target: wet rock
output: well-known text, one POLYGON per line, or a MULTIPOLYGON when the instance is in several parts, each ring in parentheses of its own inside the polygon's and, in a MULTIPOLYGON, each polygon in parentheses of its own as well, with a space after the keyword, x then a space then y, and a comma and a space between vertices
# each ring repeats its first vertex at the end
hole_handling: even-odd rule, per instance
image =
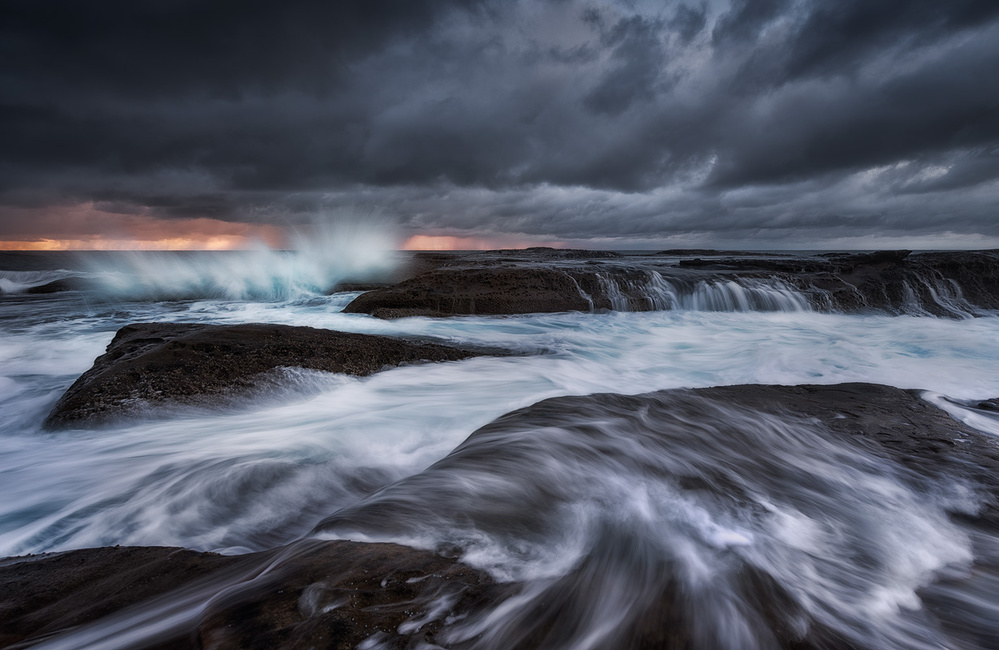
MULTIPOLYGON (((985 485, 993 484, 991 476, 999 475, 999 443, 961 423, 920 397, 920 391, 900 389, 883 385, 863 383, 848 383, 833 385, 773 386, 769 385, 726 386, 695 390, 691 392, 722 402, 780 416, 790 413, 814 419, 830 429, 876 452, 926 475, 940 477, 956 471, 969 473, 985 485)), ((983 493, 988 501, 999 498, 999 485, 993 493, 983 493)))
MULTIPOLYGON (((595 648, 696 648, 741 647, 725 635, 744 625, 746 647, 799 648, 873 648, 886 646, 862 642, 864 630, 819 620, 781 565, 770 571, 722 545, 693 561, 693 566, 714 566, 708 591, 684 580, 691 568, 685 554, 704 532, 683 533, 690 522, 681 512, 739 513, 734 521, 769 520, 771 512, 793 511, 836 535, 836 554, 818 559, 819 567, 843 562, 846 575, 878 576, 891 574, 894 549, 879 546, 868 517, 886 517, 895 505, 881 504, 860 513, 869 499, 891 498, 892 491, 880 492, 883 480, 919 501, 941 485, 973 485, 979 507, 973 514, 962 501, 952 516, 973 520, 975 525, 998 530, 999 443, 965 426, 912 392, 868 383, 829 386, 741 386, 665 391, 630 396, 610 394, 553 398, 507 414, 474 432, 453 452, 423 472, 403 480, 321 522, 316 530, 325 534, 414 535, 429 529, 455 531, 452 535, 507 540, 559 539, 561 530, 580 524, 558 513, 583 511, 586 551, 568 573, 524 586, 525 597, 491 604, 491 612, 502 611, 487 632, 487 648, 575 647, 599 636, 601 623, 615 621, 611 638, 592 642, 595 648), (821 474, 826 454, 844 454, 843 474, 821 474), (615 501, 615 490, 588 490, 591 483, 623 487, 624 501, 615 501), (852 481, 862 476, 875 488, 853 492, 852 481), (467 489, 474 483, 490 486, 487 494, 467 489), (658 489, 680 493, 657 502, 658 489), (802 456, 803 450, 821 450, 821 456, 802 456), (607 510, 591 507, 605 498, 607 510), (630 511, 632 497, 643 506, 630 511)), ((939 600, 948 590, 926 585, 924 604, 948 626, 957 621, 939 600)), ((772 549, 764 527, 750 526, 748 536, 760 535, 746 557, 772 549)), ((998 567, 987 555, 974 572, 994 572, 998 567)), ((972 633, 991 634, 989 625, 977 624, 972 633)), ((988 590, 993 585, 985 578, 974 588, 988 590)))
MULTIPOLYGON (((680 260, 658 259, 656 255, 606 257, 590 251, 527 250, 456 254, 431 271, 359 296, 345 311, 387 318, 410 316, 500 315, 537 312, 621 310, 640 311, 669 308, 678 302, 665 294, 665 284, 678 296, 722 286, 758 287, 766 285, 795 289, 817 311, 929 315, 963 318, 982 314, 984 310, 999 309, 999 251, 976 251, 914 254, 906 250, 868 253, 834 253, 812 256, 745 254, 686 257, 680 260)), ((715 292, 718 299, 731 300, 724 290, 715 292)), ((676 257, 675 252, 663 251, 662 258, 676 257)), ((746 308, 736 300, 732 309, 746 308)))
POLYGON ((580 292, 579 286, 572 276, 561 269, 548 267, 521 267, 473 268, 443 268, 400 283, 392 287, 362 294, 343 310, 348 313, 366 313, 381 318, 395 318, 415 316, 492 315, 571 311, 588 311, 592 305, 580 292))
POLYGON ((843 253, 839 253, 824 255, 834 263, 840 265, 854 267, 862 265, 881 265, 898 264, 908 257, 912 251, 906 250, 898 250, 894 251, 879 251, 868 253, 847 254, 843 253))
POLYGON ((143 602, 188 584, 210 573, 222 570, 238 562, 237 558, 164 547, 106 547, 0 560, 0 583, 3 587, 0 603, 0 648, 29 639, 43 637, 108 616, 138 602, 143 602))
MULTIPOLYGON (((616 624, 611 636, 593 641, 593 648, 676 649, 724 646, 724 625, 704 624, 709 612, 684 581, 681 557, 664 552, 656 536, 644 537, 614 519, 590 532, 586 553, 566 573, 534 582, 497 584, 484 573, 461 563, 461 546, 448 547, 446 555, 386 544, 307 541, 261 553, 230 557, 165 548, 104 548, 0 561, 0 647, 67 631, 145 629, 162 648, 354 648, 366 642, 378 647, 519 648, 563 647, 596 619, 616 624), (152 612, 151 624, 170 603, 209 604, 153 635, 137 617, 152 612), (489 639, 454 632, 466 621, 501 610, 500 626, 483 628, 489 639), (623 602, 633 603, 620 618, 599 618, 623 602)), ((739 434, 767 418, 783 423, 776 434, 799 437, 808 448, 832 441, 892 462, 877 468, 920 489, 928 481, 949 482, 956 478, 976 488, 982 509, 954 513, 991 534, 999 528, 999 443, 951 418, 911 390, 861 384, 785 386, 745 385, 627 395, 604 394, 553 398, 503 416, 475 432, 443 460, 328 518, 316 531, 335 534, 339 527, 364 534, 402 536, 450 522, 482 535, 543 536, 551 521, 543 512, 562 509, 579 497, 580 485, 558 467, 563 460, 588 483, 600 467, 624 468, 622 486, 664 479, 691 498, 702 496, 727 508, 756 507, 745 482, 725 480, 726 463, 714 462, 734 447, 780 486, 796 473, 814 490, 821 478, 779 456, 758 437, 739 434), (491 475, 517 478, 512 498, 506 501, 491 475), (471 476, 491 487, 478 497, 461 476, 471 476), (706 459, 699 475, 680 453, 706 459)), ((741 560, 739 553, 719 550, 731 579, 726 585, 737 612, 760 647, 807 649, 864 647, 828 621, 816 620, 776 574, 741 560)), ((940 588, 929 585, 919 594, 925 608, 947 629, 978 640, 968 647, 995 647, 989 626, 950 603, 958 581, 998 575, 994 565, 975 565, 940 588)), ((876 580, 878 557, 857 555, 858 570, 876 580)), ((815 492, 794 493, 801 508, 826 508, 811 502, 815 492)), ((986 412, 995 400, 968 404, 986 412)), ((860 543, 865 540, 843 536, 837 544, 860 543)))
POLYGON ((378 640, 382 647, 435 647, 436 635, 449 617, 462 618, 501 591, 486 574, 438 554, 389 544, 321 543, 299 544, 269 575, 217 597, 201 619, 197 631, 200 647, 237 650, 245 648, 322 648, 352 650, 367 639, 378 640))
POLYGON ((67 390, 46 419, 45 426, 55 428, 100 426, 178 406, 214 407, 241 398, 266 385, 271 372, 290 367, 363 376, 397 365, 424 362, 453 361, 500 351, 462 349, 434 343, 411 342, 388 337, 347 333, 303 327, 258 324, 226 325, 143 323, 124 326, 115 336, 104 355, 67 390))
POLYGON ((392 286, 392 283, 386 282, 340 282, 330 289, 328 293, 365 291, 369 291, 386 288, 392 286))
MULTIPOLYGON (((64 633, 100 634, 101 627, 87 629, 86 624, 103 619, 106 638, 163 622, 168 607, 184 603, 195 610, 187 617, 143 639, 140 631, 134 646, 170 648, 310 648, 353 649, 370 636, 392 643, 398 640, 431 643, 447 616, 459 616, 490 597, 496 586, 486 574, 434 553, 390 544, 339 542, 302 542, 271 551, 238 556, 223 556, 165 547, 123 547, 88 549, 49 555, 12 558, 0 562, 0 582, 6 589, 0 603, 0 648, 64 633), (144 612, 150 620, 141 622, 144 612)), ((99 647, 101 636, 89 637, 92 647, 99 647)))
POLYGON ((531 247, 524 249, 511 249, 495 251, 491 251, 487 254, 503 253, 518 258, 525 258, 543 260, 584 260, 607 259, 617 259, 621 257, 620 253, 610 251, 579 249, 560 249, 548 247, 531 247))

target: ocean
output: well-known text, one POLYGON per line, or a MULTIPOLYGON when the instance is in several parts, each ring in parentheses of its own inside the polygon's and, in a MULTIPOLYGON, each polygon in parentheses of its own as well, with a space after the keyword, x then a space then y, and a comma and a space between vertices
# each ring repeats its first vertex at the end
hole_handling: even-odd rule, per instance
POLYGON ((914 390, 987 435, 999 435, 999 420, 964 405, 999 396, 999 314, 982 310, 973 317, 816 312, 788 286, 771 301, 728 299, 689 301, 670 310, 387 319, 342 312, 359 291, 328 293, 341 279, 378 279, 405 255, 362 252, 348 259, 263 250, 207 253, 0 253, 0 557, 113 545, 172 546, 233 555, 270 549, 310 536, 395 542, 420 548, 460 547, 463 561, 499 580, 528 584, 516 600, 478 620, 455 623, 454 640, 494 648, 513 647, 503 635, 533 598, 585 565, 593 572, 578 626, 551 647, 615 647, 615 636, 667 565, 678 568, 716 648, 770 647, 751 626, 738 624, 746 608, 729 572, 732 555, 766 572, 803 606, 860 647, 983 647, 981 639, 999 632, 999 581, 948 581, 954 610, 978 608, 979 636, 962 637, 924 611, 922 591, 967 569, 983 553, 999 553, 999 532, 969 529, 951 515, 976 512, 974 489, 962 475, 917 488, 875 457, 716 405, 704 407, 702 423, 677 429, 676 444, 664 450, 630 437, 614 409, 583 415, 608 438, 598 444, 564 440, 565 421, 500 432, 490 445, 521 449, 520 462, 469 470, 442 462, 476 430, 508 413, 549 398, 749 384, 791 385, 867 382, 914 390), (136 322, 287 324, 509 349, 518 355, 395 368, 361 378, 291 368, 254 400, 97 430, 45 430, 41 423, 60 395, 100 356, 119 327, 136 322), (386 497, 420 501, 419 521, 350 524, 352 514, 386 497), (710 495, 678 487, 673 466, 718 472, 744 495, 737 505, 718 486, 710 495), (69 290, 31 293, 56 281, 69 290))

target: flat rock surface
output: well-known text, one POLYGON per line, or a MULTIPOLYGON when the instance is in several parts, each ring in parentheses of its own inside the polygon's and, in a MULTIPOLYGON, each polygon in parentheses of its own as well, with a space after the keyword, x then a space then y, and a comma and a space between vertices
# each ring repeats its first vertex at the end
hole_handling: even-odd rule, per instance
POLYGON ((498 352, 455 348, 440 344, 413 342, 387 337, 292 326, 259 324, 223 325, 141 323, 126 326, 119 330, 103 355, 67 391, 55 406, 45 422, 49 428, 102 425, 145 414, 158 408, 183 405, 212 406, 237 398, 259 387, 269 372, 281 368, 294 367, 359 376, 366 376, 386 368, 411 363, 452 361, 498 352))

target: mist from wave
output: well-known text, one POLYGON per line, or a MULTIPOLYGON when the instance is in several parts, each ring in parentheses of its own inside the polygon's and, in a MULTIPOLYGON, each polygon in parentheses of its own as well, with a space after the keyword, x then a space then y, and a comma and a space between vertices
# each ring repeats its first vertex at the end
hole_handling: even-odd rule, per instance
POLYGON ((290 250, 276 250, 260 244, 254 249, 241 251, 182 252, 132 251, 123 253, 116 259, 105 258, 87 263, 87 270, 103 298, 114 299, 178 300, 202 298, 232 300, 280 300, 329 294, 338 282, 348 279, 357 281, 386 278, 400 261, 393 253, 396 244, 390 230, 378 219, 341 218, 320 219, 292 233, 290 250))

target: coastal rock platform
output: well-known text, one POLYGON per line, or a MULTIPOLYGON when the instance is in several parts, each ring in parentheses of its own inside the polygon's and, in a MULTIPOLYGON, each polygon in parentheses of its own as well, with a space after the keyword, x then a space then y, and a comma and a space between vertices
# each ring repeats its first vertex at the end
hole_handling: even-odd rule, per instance
POLYGON ((291 367, 364 377, 387 368, 411 363, 455 361, 476 356, 502 354, 499 350, 465 349, 429 342, 415 342, 388 337, 292 326, 260 324, 220 325, 164 323, 139 323, 122 327, 108 346, 106 353, 65 392, 45 421, 47 428, 89 427, 105 425, 177 406, 209 407, 233 400, 253 391, 266 381, 268 372, 291 367))
POLYGON ((344 309, 348 313, 364 313, 378 317, 496 315, 572 311, 646 311, 692 309, 715 311, 772 311, 877 312, 891 314, 931 315, 964 318, 999 308, 999 251, 969 251, 918 253, 903 251, 817 254, 747 253, 716 251, 668 251, 626 254, 541 248, 536 249, 458 253, 428 259, 425 270, 399 282, 378 287, 359 296, 344 309))

